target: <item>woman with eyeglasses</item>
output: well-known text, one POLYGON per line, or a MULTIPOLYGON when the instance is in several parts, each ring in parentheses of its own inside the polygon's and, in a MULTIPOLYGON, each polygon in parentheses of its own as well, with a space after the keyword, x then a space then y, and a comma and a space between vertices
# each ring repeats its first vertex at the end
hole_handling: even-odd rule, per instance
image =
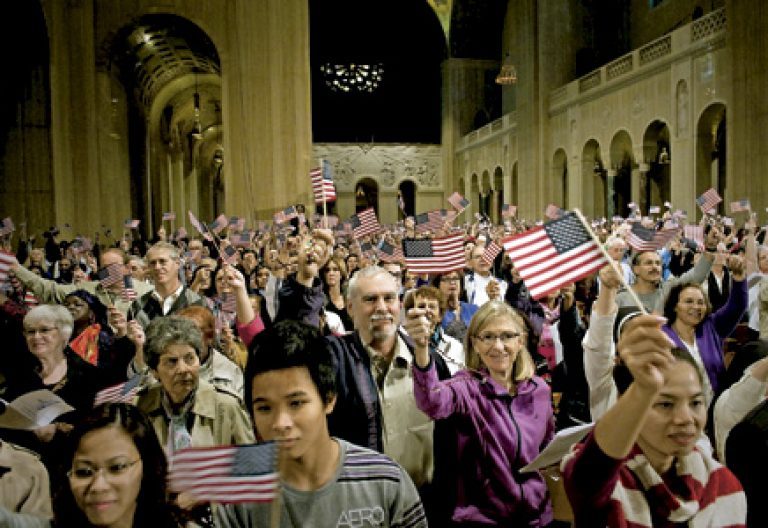
POLYGON ((414 394, 418 408, 435 420, 451 417, 456 429, 458 470, 456 496, 452 518, 453 526, 547 526, 552 520, 552 512, 544 478, 538 472, 520 473, 521 468, 532 461, 553 437, 554 425, 549 386, 535 375, 533 362, 525 347, 526 339, 524 322, 514 309, 501 301, 489 301, 480 308, 470 322, 465 343, 467 367, 449 380, 439 381, 429 354, 430 324, 424 310, 414 308, 409 311, 404 327, 414 341, 415 366, 413 370, 414 394))
POLYGON ((74 326, 72 314, 62 305, 40 305, 29 311, 23 321, 23 332, 29 354, 17 354, 11 362, 4 385, 0 388, 0 396, 7 402, 29 392, 44 389, 51 391, 73 407, 74 411, 56 417, 53 422, 30 431, 3 431, 3 437, 38 452, 46 464, 51 463, 57 451, 60 439, 69 432, 81 413, 92 408, 96 392, 105 386, 98 368, 84 360, 71 349, 68 344, 74 326))
POLYGON ((166 486, 167 463, 162 449, 147 418, 135 406, 119 403, 109 403, 95 408, 75 428, 64 448, 62 468, 67 478, 62 478, 53 496, 54 527, 94 527, 117 528, 146 527, 173 528, 181 526, 169 501, 166 486))

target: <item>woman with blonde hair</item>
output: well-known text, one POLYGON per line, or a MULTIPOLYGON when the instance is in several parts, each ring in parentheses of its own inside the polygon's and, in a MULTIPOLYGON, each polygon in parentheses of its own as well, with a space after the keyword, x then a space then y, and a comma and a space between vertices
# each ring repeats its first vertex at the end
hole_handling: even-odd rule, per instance
POLYGON ((520 473, 520 469, 533 460, 552 438, 554 431, 553 415, 548 384, 534 374, 534 364, 526 347, 525 325, 520 315, 508 305, 499 301, 490 301, 481 307, 471 320, 465 340, 467 367, 448 380, 439 381, 428 349, 431 327, 423 309, 415 308, 409 311, 404 327, 415 342, 414 394, 418 407, 434 420, 451 417, 457 441, 458 478, 451 522, 456 526, 547 526, 552 520, 552 512, 544 478, 538 472, 520 473))

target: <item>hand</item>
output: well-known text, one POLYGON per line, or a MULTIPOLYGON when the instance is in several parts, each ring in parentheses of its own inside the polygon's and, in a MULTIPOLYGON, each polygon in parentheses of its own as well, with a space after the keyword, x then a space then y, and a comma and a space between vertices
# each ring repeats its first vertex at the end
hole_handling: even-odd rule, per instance
POLYGON ((128 322, 127 336, 133 342, 137 349, 143 349, 146 340, 144 330, 137 320, 133 320, 128 322))
POLYGON ((657 393, 663 386, 665 382, 665 373, 676 361, 671 352, 671 348, 675 345, 660 327, 667 319, 652 315, 639 315, 625 323, 617 348, 619 356, 632 374, 636 385, 649 392, 657 393))
POLYGON ((737 281, 743 281, 745 277, 746 271, 745 263, 743 257, 736 255, 729 255, 727 259, 727 266, 731 273, 733 279, 737 281))
POLYGON ((500 298, 501 288, 498 279, 493 279, 486 285, 486 293, 490 301, 491 300, 499 300, 500 298))
POLYGON ((564 311, 570 310, 574 303, 575 297, 575 283, 571 283, 561 288, 562 302, 562 306, 564 311))
POLYGON ((47 443, 52 441, 57 431, 56 423, 52 423, 44 426, 33 429, 33 431, 38 440, 44 443, 47 443))
POLYGON ((615 290, 619 288, 621 284, 621 280, 619 275, 616 270, 612 264, 608 264, 602 268, 599 272, 600 285, 603 287, 615 290))
POLYGON ((227 283, 233 290, 246 290, 246 285, 245 280, 241 272, 232 266, 230 265, 225 265, 224 270, 225 275, 227 283))
POLYGON ((113 306, 108 308, 108 321, 111 327, 115 329, 116 338, 121 338, 126 336, 128 331, 128 322, 126 316, 119 310, 113 306))
POLYGON ((426 310, 418 308, 412 308, 407 313, 403 326, 404 330, 414 340, 417 363, 423 367, 427 365, 429 361, 428 357, 428 346, 432 331, 433 326, 426 316, 426 310), (418 353, 423 351, 423 355, 418 353))

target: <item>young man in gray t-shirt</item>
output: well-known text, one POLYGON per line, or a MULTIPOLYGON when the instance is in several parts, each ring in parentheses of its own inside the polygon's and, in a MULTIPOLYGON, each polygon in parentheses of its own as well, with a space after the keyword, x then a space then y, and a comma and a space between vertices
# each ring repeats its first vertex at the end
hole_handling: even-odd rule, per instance
MULTIPOLYGON (((281 482, 280 527, 324 527, 372 526, 423 527, 427 525, 423 508, 415 487, 408 475, 397 463, 384 455, 330 436, 326 418, 335 404, 335 378, 332 358, 321 340, 317 329, 295 321, 284 321, 258 335, 249 355, 245 376, 245 399, 253 418, 257 436, 264 441, 272 440, 280 443, 280 476, 281 482)), ((223 528, 270 526, 272 503, 230 505, 215 509, 217 525, 223 528)))

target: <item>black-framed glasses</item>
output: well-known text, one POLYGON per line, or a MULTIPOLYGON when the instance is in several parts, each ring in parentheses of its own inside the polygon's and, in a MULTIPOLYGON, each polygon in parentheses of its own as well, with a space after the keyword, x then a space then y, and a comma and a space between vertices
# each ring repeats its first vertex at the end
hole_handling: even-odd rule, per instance
POLYGON ((517 332, 502 332, 498 333, 488 332, 484 332, 474 337, 484 344, 489 345, 495 343, 497 339, 501 341, 503 345, 507 345, 513 342, 514 339, 518 338, 521 334, 517 332))
POLYGON ((93 480, 99 472, 104 471, 105 478, 109 479, 120 478, 125 474, 136 464, 141 460, 139 459, 132 461, 124 461, 116 462, 103 466, 81 465, 72 467, 67 473, 68 478, 73 480, 88 481, 93 480))

